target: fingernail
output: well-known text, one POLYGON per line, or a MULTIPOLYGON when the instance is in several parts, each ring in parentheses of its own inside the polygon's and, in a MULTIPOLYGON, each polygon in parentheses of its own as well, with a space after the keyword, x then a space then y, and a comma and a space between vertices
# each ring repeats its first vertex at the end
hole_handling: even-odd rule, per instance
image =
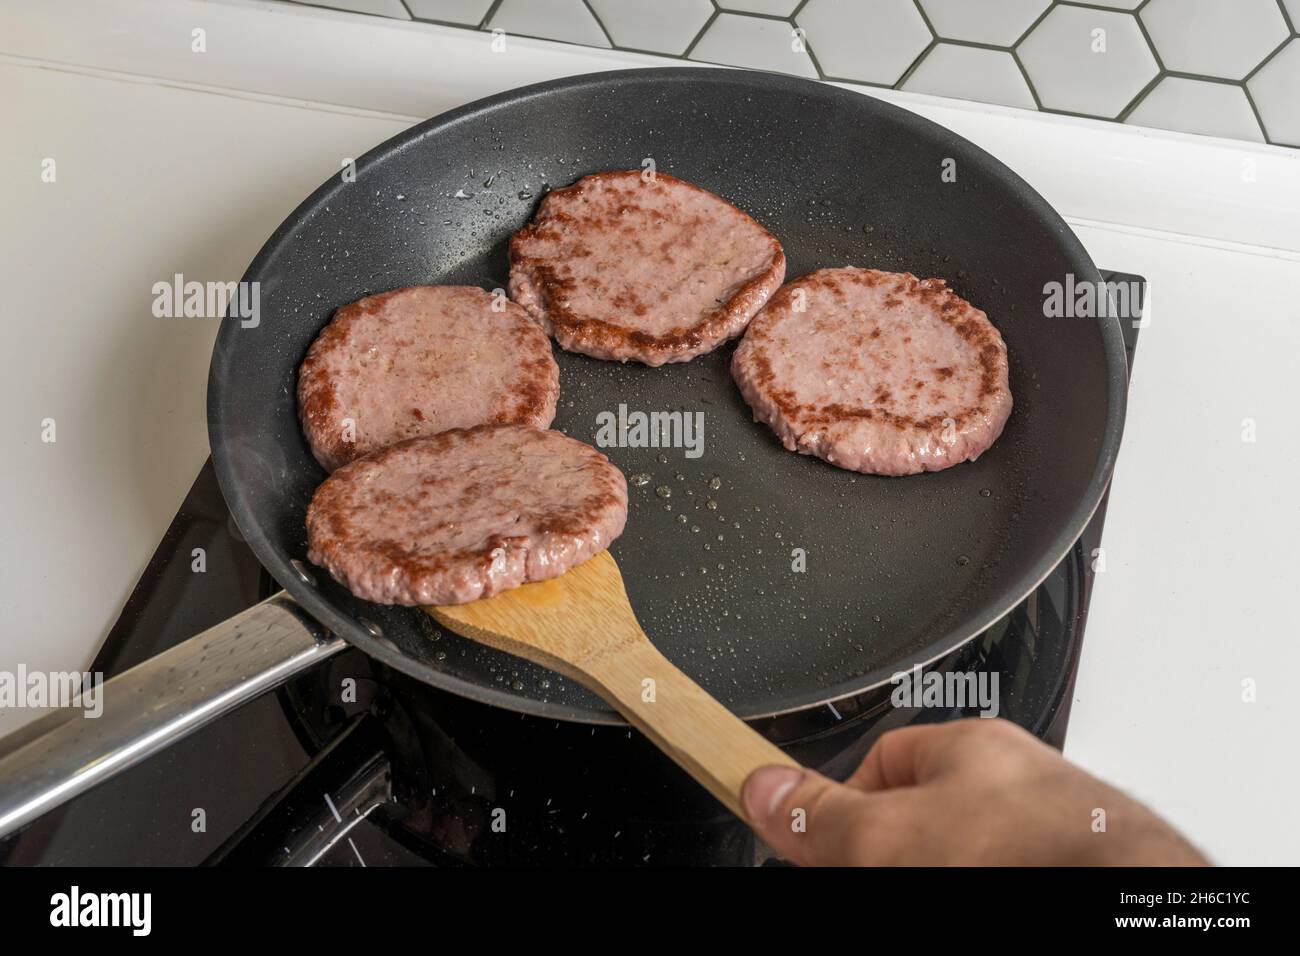
POLYGON ((803 775, 802 769, 782 766, 769 766, 758 769, 750 775, 743 788, 742 797, 746 811, 751 820, 758 822, 765 821, 779 808, 786 797, 799 783, 803 775))

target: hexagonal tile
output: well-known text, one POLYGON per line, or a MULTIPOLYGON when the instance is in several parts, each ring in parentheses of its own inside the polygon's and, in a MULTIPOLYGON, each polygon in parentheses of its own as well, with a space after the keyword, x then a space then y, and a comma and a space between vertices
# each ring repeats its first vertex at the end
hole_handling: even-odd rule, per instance
POLYGON ((563 41, 592 46, 609 47, 609 42, 599 24, 581 0, 502 0, 486 26, 490 29, 502 29, 508 33, 563 41))
POLYGON ((932 48, 902 86, 904 90, 979 101, 1029 109, 1034 109, 1036 104, 1020 70, 1009 52, 941 42, 932 48))
POLYGON ((1125 121, 1130 124, 1244 140, 1263 141, 1263 136, 1244 90, 1239 85, 1166 76, 1148 93, 1125 121))
POLYGON ((805 49, 795 42, 794 29, 788 21, 784 21, 723 13, 716 18, 690 53, 690 59, 817 78, 817 73, 805 49))
POLYGON ((1258 109, 1269 139, 1275 143, 1300 147, 1300 98, 1295 91, 1300 90, 1300 38, 1293 39, 1252 78, 1247 85, 1258 109))
POLYGON ((985 0, 981 3, 975 3, 970 0, 920 0, 934 30, 940 38, 962 40, 1005 46, 1012 46, 1048 7, 1052 0, 985 0))
POLYGON ((590 5, 602 22, 617 47, 671 54, 683 54, 715 9, 709 0, 658 0, 653 4, 640 0, 590 0, 590 5))
POLYGON ((414 16, 418 18, 460 24, 477 26, 492 6, 492 0, 405 0, 406 5, 414 16))
POLYGON ((720 0, 718 7, 724 10, 740 11, 786 17, 790 15, 799 4, 799 0, 720 0))
POLYGON ((1152 0, 1139 14, 1165 67, 1170 70, 1231 79, 1243 79, 1290 34, 1276 0, 1152 0))
POLYGON ((796 23, 806 31, 808 42, 824 73, 833 77, 889 85, 894 84, 934 39, 912 0, 810 0, 797 14, 796 23))
POLYGON ((1134 17, 1130 14, 1071 6, 1058 6, 1049 13, 1016 49, 1043 107, 1105 118, 1115 118, 1158 73, 1158 68, 1134 17))

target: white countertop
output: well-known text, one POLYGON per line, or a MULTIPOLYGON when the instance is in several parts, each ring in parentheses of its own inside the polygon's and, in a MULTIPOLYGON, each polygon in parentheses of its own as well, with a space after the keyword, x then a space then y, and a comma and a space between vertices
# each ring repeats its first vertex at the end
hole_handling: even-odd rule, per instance
MULTIPOLYGON (((242 0, 12 0, 0 9, 0 122, 8 140, 0 155, 0 256, 11 357, 0 387, 9 460, 0 475, 7 522, 0 548, 0 669, 80 669, 93 657, 207 454, 205 387, 215 322, 153 318, 151 285, 176 273, 203 280, 235 280, 276 225, 347 157, 354 157, 415 121, 492 92, 560 75, 665 62, 651 57, 512 38, 508 55, 491 55, 488 37, 452 29, 242 0), (189 52, 193 27, 207 29, 208 53, 189 52), (45 157, 57 161, 57 182, 40 182, 45 157), (57 442, 40 440, 44 418, 57 421, 57 442)), ((1300 840, 1290 804, 1300 785, 1295 743, 1300 726, 1284 680, 1300 668, 1300 642, 1288 592, 1300 575, 1300 509, 1293 492, 1300 469, 1300 429, 1294 422, 1300 328, 1300 151, 1164 133, 884 91, 878 95, 955 128, 1019 171, 1067 216, 1099 266, 1144 274, 1151 282, 1152 317, 1140 340, 1127 426, 1105 528, 1106 565, 1093 599, 1067 746, 1067 755, 1152 804, 1223 863, 1300 863, 1300 840), (1246 679, 1258 683, 1256 703, 1241 700, 1246 679), (1256 442, 1240 438, 1247 417, 1257 424, 1256 442)), ((33 712, 0 711, 0 734, 33 717, 33 712)))

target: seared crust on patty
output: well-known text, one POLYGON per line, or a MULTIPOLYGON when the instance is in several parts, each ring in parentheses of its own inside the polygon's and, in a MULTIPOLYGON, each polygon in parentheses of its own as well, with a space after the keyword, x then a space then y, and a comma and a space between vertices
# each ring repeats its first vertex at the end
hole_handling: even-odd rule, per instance
POLYGON ((660 171, 650 178, 637 169, 594 174, 545 196, 533 221, 513 236, 509 248, 510 267, 509 292, 566 349, 602 359, 635 360, 652 366, 689 360, 738 335, 784 279, 785 257, 778 241, 749 215, 712 193, 660 171))
POLYGON ((733 357, 732 374, 756 418, 770 425, 787 449, 816 456, 845 469, 874 474, 901 475, 940 470, 981 455, 1000 435, 1012 408, 1005 343, 984 313, 954 293, 943 280, 865 269, 824 269, 783 286, 753 322, 733 357))
POLYGON ((362 599, 384 604, 433 605, 465 603, 531 582, 558 576, 607 547, 623 530, 627 513, 627 489, 623 474, 600 451, 555 431, 500 424, 453 431, 402 442, 338 469, 316 492, 306 515, 310 558, 362 599))
POLYGON ((559 373, 547 337, 517 304, 476 287, 413 286, 365 298, 340 308, 312 344, 298 374, 299 417, 314 455, 327 471, 403 439, 487 423, 518 423, 546 429, 554 418, 559 390, 559 373))

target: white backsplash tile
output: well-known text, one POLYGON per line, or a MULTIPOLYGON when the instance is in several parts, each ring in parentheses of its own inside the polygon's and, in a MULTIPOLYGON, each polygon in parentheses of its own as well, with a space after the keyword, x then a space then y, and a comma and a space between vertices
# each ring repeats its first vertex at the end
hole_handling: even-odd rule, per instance
POLYGON ((789 22, 722 13, 712 23, 689 54, 695 60, 786 73, 816 78, 817 72, 789 22))
POLYGON ((286 0, 292 2, 404 19, 410 17, 473 29, 504 29, 507 33, 792 74, 809 78, 875 85, 1029 109, 1039 108, 1159 128, 1300 147, 1300 0, 286 0))
POLYGON ((417 18, 475 26, 479 25, 492 6, 492 0, 404 0, 411 13, 417 18))
POLYGON ((1294 38, 1249 81, 1248 87, 1258 109, 1267 134, 1273 142, 1300 147, 1300 38, 1294 38))
POLYGON ((655 0, 654 4, 641 0, 590 0, 591 5, 617 47, 678 55, 683 54, 715 10, 710 0, 655 0))
POLYGON ((611 45, 601 27, 582 0, 502 0, 487 25, 489 29, 500 29, 521 35, 566 41, 591 46, 607 47, 611 45))
POLYGON ((1130 124, 1244 140, 1263 141, 1263 135, 1244 90, 1238 85, 1170 76, 1162 79, 1143 99, 1125 121, 1130 124))
POLYGON ((1159 72, 1155 60, 1142 35, 1135 18, 1130 14, 1072 6, 1056 6, 1019 46, 1017 51, 1042 105, 1046 108, 1110 118, 1116 118, 1159 72))
POLYGON ((1290 35, 1277 0, 1152 0, 1139 14, 1166 69, 1234 80, 1241 80, 1290 35))
POLYGON ((1029 109, 1035 109, 1035 102, 1022 73, 1009 52, 941 42, 928 53, 902 86, 904 90, 1005 105, 1029 109))
POLYGON ((1050 5, 1051 0, 919 0, 934 30, 941 39, 954 39, 1008 47, 1015 43, 1050 5))
POLYGON ((810 0, 797 14, 795 23, 806 32, 809 45, 823 72, 829 77, 889 85, 895 84, 934 39, 912 0, 810 0))

